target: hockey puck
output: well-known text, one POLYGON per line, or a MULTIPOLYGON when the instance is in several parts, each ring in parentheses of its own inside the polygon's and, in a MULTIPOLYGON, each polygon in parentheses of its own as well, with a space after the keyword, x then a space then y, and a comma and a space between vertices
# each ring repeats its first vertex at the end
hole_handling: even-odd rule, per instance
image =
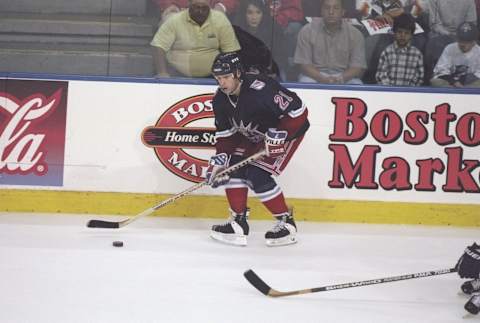
POLYGON ((124 244, 123 241, 115 241, 111 244, 115 247, 123 247, 124 244))

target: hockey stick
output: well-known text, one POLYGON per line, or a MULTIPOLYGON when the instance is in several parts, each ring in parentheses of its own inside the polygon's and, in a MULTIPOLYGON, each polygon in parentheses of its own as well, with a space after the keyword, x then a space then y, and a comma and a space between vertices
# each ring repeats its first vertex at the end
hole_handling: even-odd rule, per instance
MULTIPOLYGON (((169 198, 146 210, 130 218, 120 221, 91 220, 87 223, 87 227, 92 228, 107 228, 114 229, 123 227, 141 218, 151 214, 155 211, 162 207, 167 205, 179 199, 184 196, 189 194, 199 189, 207 184, 206 181, 202 181, 169 198)), ((263 150, 258 152, 243 160, 238 163, 227 168, 215 176, 222 176, 231 173, 248 164, 255 160, 259 159, 265 155, 265 151, 263 150)))
POLYGON ((444 269, 404 275, 381 278, 376 279, 352 282, 346 283, 313 288, 298 290, 283 292, 273 289, 262 280, 254 271, 250 269, 244 272, 244 277, 258 290, 266 296, 279 297, 312 293, 341 289, 365 286, 370 285, 393 282, 397 281, 420 278, 453 273, 457 271, 454 267, 449 269, 444 269))

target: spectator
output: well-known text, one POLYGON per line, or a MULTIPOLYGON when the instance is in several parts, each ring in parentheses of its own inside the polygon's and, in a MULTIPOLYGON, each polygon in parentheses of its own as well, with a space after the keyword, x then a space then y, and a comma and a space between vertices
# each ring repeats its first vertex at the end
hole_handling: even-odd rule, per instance
MULTIPOLYGON (((373 23, 380 31, 371 34, 365 30, 366 37, 365 42, 367 64, 368 68, 363 77, 364 82, 369 83, 376 83, 376 73, 379 60, 381 54, 386 47, 393 43, 394 37, 390 31, 395 18, 404 13, 416 3, 412 0, 363 0, 358 3, 361 14, 361 20, 368 21, 369 25, 373 23)), ((412 45, 423 51, 426 41, 424 33, 414 35, 411 41, 412 45)))
POLYGON ((432 86, 447 87, 480 87, 480 47, 477 43, 478 37, 478 31, 475 24, 471 22, 465 22, 458 27, 457 32, 457 42, 447 45, 440 57, 434 69, 434 76, 431 81, 432 86))
POLYGON ((429 0, 429 24, 430 30, 429 39, 426 46, 425 53, 425 59, 426 75, 428 79, 432 76, 432 71, 444 49, 447 45, 455 41, 456 28, 463 22, 468 22, 477 23, 476 9, 474 0, 429 0))
MULTIPOLYGON (((152 0, 153 3, 158 7, 160 15, 160 24, 162 24, 171 14, 176 13, 184 9, 188 8, 189 0, 152 0)), ((238 5, 238 0, 210 0, 209 3, 212 8, 228 15, 229 16, 233 15, 238 5)))
POLYGON ((298 36, 298 41, 295 53, 294 62, 300 65, 301 74, 299 78, 299 82, 337 83, 360 84, 362 83, 359 78, 366 67, 365 54, 364 39, 360 31, 348 23, 343 21, 342 18, 344 13, 342 0, 324 0, 321 9, 321 14, 322 18, 313 18, 311 23, 304 26, 301 30, 298 36))
MULTIPOLYGON (((281 66, 285 66, 287 62, 285 37, 283 33, 283 29, 275 22, 270 14, 269 10, 265 5, 263 0, 243 0, 233 22, 233 23, 242 29, 263 42, 267 47, 273 56, 275 62, 281 66)), ((244 46, 241 40, 247 38, 239 36, 239 32, 235 31, 241 45, 242 51, 249 52, 246 54, 253 56, 260 53, 261 48, 252 46, 258 46, 252 39, 252 45, 247 48, 247 45, 244 46)), ((245 59, 244 55, 240 55, 245 68, 248 66, 248 59, 245 59)))
POLYGON ((423 56, 421 52, 415 47, 410 44, 416 27, 414 18, 409 14, 404 13, 394 18, 393 23, 393 29, 395 41, 384 50, 381 54, 376 75, 377 83, 384 85, 409 86, 418 86, 422 84, 424 75, 423 56))
POLYGON ((464 22, 468 22, 477 23, 476 7, 474 1, 475 0, 430 0, 429 6, 430 8, 429 14, 431 31, 436 35, 444 35, 448 36, 454 41, 457 29, 457 27, 464 22))
POLYGON ((154 61, 158 77, 178 76, 197 77, 207 77, 211 75, 210 67, 216 55, 220 52, 238 51, 240 47, 234 33, 232 26, 225 15, 215 10, 210 10, 209 0, 189 0, 188 10, 184 10, 175 14, 159 27, 151 43, 154 48, 154 61))
POLYGON ((294 81, 297 77, 297 73, 294 68, 293 59, 297 42, 298 33, 306 22, 302 4, 302 0, 264 0, 270 9, 270 14, 274 19, 284 30, 286 44, 285 45, 286 52, 284 55, 288 58, 287 73, 287 78, 294 81))

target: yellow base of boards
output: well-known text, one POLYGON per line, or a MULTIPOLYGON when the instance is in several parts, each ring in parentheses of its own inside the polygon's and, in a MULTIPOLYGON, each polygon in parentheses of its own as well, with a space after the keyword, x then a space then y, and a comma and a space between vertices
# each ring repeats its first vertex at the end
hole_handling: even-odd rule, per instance
MULTIPOLYGON (((480 205, 468 204, 443 204, 365 201, 328 200, 306 199, 287 199, 288 204, 294 206, 296 219, 300 221, 341 222, 389 224, 410 224, 463 226, 480 227, 480 205)), ((63 191, 33 190, 12 190, 0 190, 0 211, 17 212, 65 213, 92 214, 135 215, 157 204, 170 196, 163 194, 149 194, 63 191)), ((158 210, 154 215, 165 216, 202 218, 226 218, 228 214, 228 205, 224 196, 191 195, 158 210)), ((251 197, 249 204, 252 219, 271 219, 271 215, 257 199, 251 197)))

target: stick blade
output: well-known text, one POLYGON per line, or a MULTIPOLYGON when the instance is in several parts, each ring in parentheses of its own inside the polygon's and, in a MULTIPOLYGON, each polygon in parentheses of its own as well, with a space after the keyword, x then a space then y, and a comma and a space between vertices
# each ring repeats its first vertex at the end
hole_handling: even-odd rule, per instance
POLYGON ((271 287, 270 287, 252 270, 250 269, 244 272, 244 277, 258 290, 265 295, 269 295, 270 291, 271 291, 271 287))
POLYGON ((104 228, 115 229, 120 227, 119 222, 115 222, 99 220, 91 220, 87 223, 87 227, 92 228, 104 228))

